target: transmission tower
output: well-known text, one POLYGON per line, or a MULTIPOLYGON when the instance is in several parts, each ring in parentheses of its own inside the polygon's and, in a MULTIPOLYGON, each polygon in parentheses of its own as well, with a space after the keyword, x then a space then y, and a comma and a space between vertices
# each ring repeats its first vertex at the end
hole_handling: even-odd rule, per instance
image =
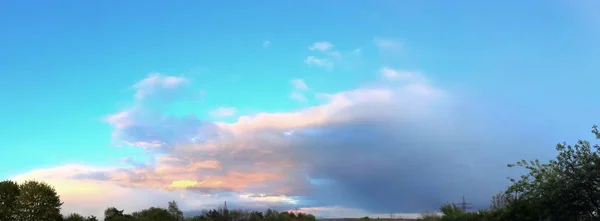
POLYGON ((471 204, 472 203, 466 202, 466 201, 464 196, 463 195, 462 202, 458 203, 460 205, 461 209, 463 212, 467 212, 468 209, 472 209, 471 204))

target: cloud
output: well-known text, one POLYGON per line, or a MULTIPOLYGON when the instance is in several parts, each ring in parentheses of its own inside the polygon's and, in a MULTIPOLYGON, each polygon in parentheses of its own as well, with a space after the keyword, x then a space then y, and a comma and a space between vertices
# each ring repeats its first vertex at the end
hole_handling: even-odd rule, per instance
POLYGON ((314 50, 324 52, 328 51, 334 47, 334 46, 332 43, 325 41, 321 42, 316 42, 312 44, 309 48, 309 50, 314 51, 316 51, 314 50))
POLYGON ((13 177, 12 179, 21 182, 28 180, 42 180, 53 185, 64 203, 61 210, 62 214, 78 213, 84 215, 95 215, 102 221, 104 209, 114 206, 129 213, 155 206, 166 207, 169 201, 176 200, 183 211, 198 211, 202 209, 216 208, 226 201, 235 207, 239 208, 243 205, 252 205, 251 208, 262 210, 269 208, 276 208, 287 205, 292 206, 296 202, 292 199, 281 195, 271 196, 263 194, 204 194, 189 190, 178 190, 164 191, 160 189, 149 187, 137 187, 122 185, 116 182, 102 178, 89 176, 77 176, 84 174, 108 174, 119 168, 94 167, 72 164, 62 166, 36 170, 13 177))
POLYGON ((386 38, 375 38, 374 41, 375 45, 381 50, 394 50, 401 49, 402 47, 402 43, 399 41, 394 39, 386 38))
POLYGON ((211 111, 210 114, 215 117, 227 117, 236 115, 237 109, 233 107, 220 107, 211 111))
POLYGON ((290 82, 295 89, 302 90, 306 90, 309 88, 303 79, 292 79, 290 82))
POLYGON ((262 47, 269 47, 271 44, 271 42, 267 40, 268 41, 264 41, 262 45, 264 46, 262 47))
POLYGON ((310 55, 306 57, 305 62, 307 64, 328 69, 331 69, 335 66, 350 67, 355 65, 358 60, 362 51, 358 48, 350 51, 345 51, 333 50, 334 45, 329 42, 314 42, 309 48, 310 51, 315 51, 320 52, 318 56, 314 55, 310 55))
POLYGON ((296 101, 302 102, 306 102, 308 100, 302 93, 298 92, 293 92, 291 93, 290 94, 290 98, 296 101))
POLYGON ((231 204, 290 209, 297 207, 310 208, 356 208, 363 213, 373 214, 394 212, 403 213, 415 213, 439 208, 442 203, 457 200, 464 196, 478 207, 486 207, 491 195, 504 188, 504 160, 495 156, 499 151, 510 147, 489 137, 479 125, 481 120, 464 108, 466 103, 450 92, 421 80, 412 79, 380 83, 332 93, 320 93, 321 103, 301 109, 277 112, 263 112, 238 117, 234 122, 206 121, 194 115, 172 116, 165 109, 178 98, 160 96, 157 92, 170 94, 174 88, 155 83, 145 86, 145 91, 155 91, 144 96, 143 102, 137 100, 132 107, 117 112, 107 117, 107 122, 112 126, 114 139, 135 147, 153 149, 150 163, 126 167, 97 168, 82 166, 70 166, 30 172, 20 177, 38 177, 57 186, 67 205, 103 208, 113 205, 116 199, 123 208, 143 207, 161 205, 175 197, 186 196, 179 199, 186 208, 227 200, 231 204), (154 99, 159 99, 161 105, 150 105, 154 99))
POLYGON ((137 90, 134 96, 138 99, 144 99, 150 96, 157 95, 157 94, 164 95, 166 91, 171 91, 188 83, 190 81, 187 79, 182 77, 170 76, 164 76, 158 73, 151 73, 148 77, 137 83, 132 87, 137 90))
POLYGON ((318 58, 314 56, 307 56, 304 62, 309 65, 326 68, 326 69, 330 69, 333 68, 333 63, 327 59, 319 58, 318 58))
POLYGON ((383 78, 391 80, 400 80, 405 79, 403 80, 414 78, 412 79, 416 78, 421 75, 420 74, 415 72, 399 70, 396 70, 389 67, 384 67, 380 69, 380 73, 383 78))

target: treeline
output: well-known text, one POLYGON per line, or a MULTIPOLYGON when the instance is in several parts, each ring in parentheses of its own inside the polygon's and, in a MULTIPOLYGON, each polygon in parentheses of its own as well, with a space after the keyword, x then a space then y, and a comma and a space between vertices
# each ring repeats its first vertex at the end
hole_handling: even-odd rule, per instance
MULTIPOLYGON (((259 211, 235 210, 228 210, 227 208, 223 208, 210 210, 204 210, 201 215, 189 217, 184 217, 182 212, 178 207, 176 201, 171 201, 167 209, 154 207, 129 214, 124 214, 122 210, 118 210, 113 207, 107 209, 104 214, 105 218, 104 221, 317 221, 314 215, 302 213, 280 212, 269 209, 264 213, 259 211)), ((94 221, 87 219, 82 219, 80 215, 78 219, 69 219, 72 217, 67 217, 64 221, 94 221)))
MULTIPOLYGON (((490 208, 473 212, 465 212, 455 204, 448 204, 441 207, 440 213, 425 213, 420 220, 435 221, 557 221, 596 221, 600 219, 600 144, 593 145, 584 140, 579 140, 574 146, 561 143, 556 146, 557 154, 556 158, 546 163, 542 163, 538 160, 527 161, 523 160, 507 166, 524 168, 528 172, 517 179, 510 179, 512 184, 505 190, 492 198, 490 208)), ((600 140, 600 133, 597 126, 593 126, 592 133, 600 140)))
MULTIPOLYGON (((63 203, 54 188, 46 183, 35 181, 27 181, 20 184, 13 181, 8 180, 0 182, 0 221, 98 221, 98 218, 94 216, 85 216, 75 213, 65 216, 61 215, 60 210, 63 203)), ((153 207, 128 214, 114 207, 107 208, 104 213, 104 221, 316 221, 315 216, 303 213, 279 212, 270 209, 265 212, 240 210, 230 210, 224 208, 202 211, 201 215, 190 217, 185 217, 175 201, 168 202, 168 208, 153 207)))

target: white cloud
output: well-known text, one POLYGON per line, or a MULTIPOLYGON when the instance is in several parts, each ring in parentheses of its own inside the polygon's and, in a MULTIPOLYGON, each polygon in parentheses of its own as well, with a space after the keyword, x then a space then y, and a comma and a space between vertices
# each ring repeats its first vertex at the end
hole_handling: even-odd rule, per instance
POLYGON ((268 41, 264 41, 263 43, 263 47, 269 47, 271 44, 271 42, 267 40, 268 41))
POLYGON ((211 111, 210 114, 215 117, 224 117, 233 116, 237 113, 237 109, 233 107, 220 107, 211 111))
POLYGON ((384 67, 380 69, 381 76, 387 79, 393 80, 402 79, 409 79, 417 77, 419 74, 415 72, 399 70, 396 70, 389 67, 384 67))
POLYGON ((292 79, 290 82, 295 89, 302 90, 306 90, 309 88, 303 79, 292 79))
POLYGON ((375 45, 380 49, 385 50, 392 50, 401 49, 402 47, 402 45, 400 41, 394 39, 384 38, 375 38, 374 41, 375 45))
POLYGON ((346 66, 346 67, 353 66, 357 62, 360 55, 360 49, 356 49, 348 51, 333 50, 334 45, 329 42, 316 42, 309 46, 310 51, 316 51, 320 52, 318 56, 314 55, 310 55, 305 59, 305 63, 314 66, 330 69, 337 65, 346 66))
POLYGON ((324 68, 329 69, 333 68, 333 64, 330 60, 318 58, 314 56, 308 56, 305 60, 305 62, 306 64, 324 68))
POLYGON ((137 83, 133 86, 137 91, 135 95, 136 99, 143 99, 156 94, 162 94, 166 91, 175 89, 189 82, 187 78, 182 77, 170 76, 164 76, 158 73, 151 73, 148 77, 137 83))
POLYGON ((319 51, 324 52, 328 51, 334 47, 334 46, 332 43, 325 41, 321 42, 316 42, 312 44, 309 48, 310 50, 315 51, 315 50, 319 51))
POLYGON ((306 95, 305 97, 302 93, 298 92, 293 92, 291 93, 290 94, 290 98, 297 101, 302 102, 306 102, 307 100, 306 95))

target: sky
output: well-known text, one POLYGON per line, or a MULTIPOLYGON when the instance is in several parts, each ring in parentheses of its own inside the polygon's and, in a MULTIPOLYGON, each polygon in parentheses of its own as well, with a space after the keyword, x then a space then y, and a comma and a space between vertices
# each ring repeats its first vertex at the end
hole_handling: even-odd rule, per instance
POLYGON ((598 86, 600 79, 600 4, 592 0, 498 1, 338 1, 137 1, 17 1, 9 0, 0 2, 0 103, 0 179, 41 180, 53 185, 64 201, 63 212, 100 216, 109 205, 131 212, 152 206, 165 206, 169 200, 177 200, 184 211, 197 211, 227 203, 233 208, 296 209, 324 217, 388 216, 392 213, 410 215, 435 210, 443 203, 460 201, 463 196, 477 208, 487 208, 491 196, 508 186, 507 176, 518 176, 520 171, 505 166, 521 159, 550 159, 558 142, 591 139, 591 126, 600 124, 598 86))

